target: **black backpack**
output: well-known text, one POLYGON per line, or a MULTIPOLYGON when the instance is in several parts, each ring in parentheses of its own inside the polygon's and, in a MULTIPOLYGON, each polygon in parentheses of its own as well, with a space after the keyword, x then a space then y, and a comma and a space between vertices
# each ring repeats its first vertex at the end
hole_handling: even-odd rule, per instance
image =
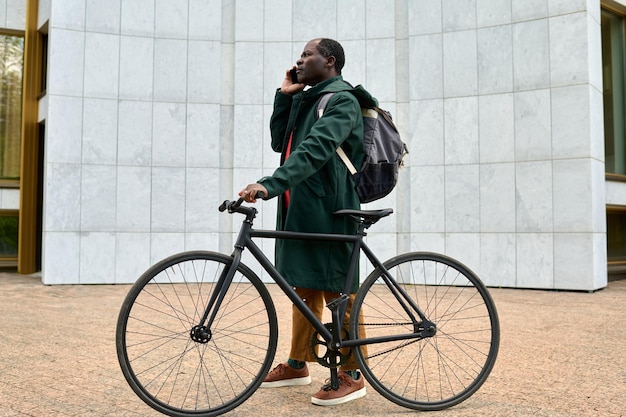
MULTIPOLYGON (((389 194, 397 184, 399 167, 403 165, 403 157, 408 151, 406 145, 402 140, 389 112, 380 108, 372 103, 370 94, 359 84, 351 91, 360 102, 363 117, 365 158, 360 169, 356 169, 341 147, 337 148, 337 153, 347 167, 352 176, 357 194, 361 203, 368 203, 379 199, 389 194)), ((328 102, 334 93, 325 93, 318 102, 316 117, 318 118, 322 116, 328 102)))

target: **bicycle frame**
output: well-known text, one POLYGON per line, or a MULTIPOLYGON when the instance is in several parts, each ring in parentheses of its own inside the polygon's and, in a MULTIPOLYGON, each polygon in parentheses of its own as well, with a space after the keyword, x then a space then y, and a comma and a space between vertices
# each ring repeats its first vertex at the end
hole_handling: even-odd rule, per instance
POLYGON ((253 256, 292 302, 301 312, 333 350, 344 348, 389 341, 413 339, 432 336, 434 327, 411 298, 406 295, 387 270, 363 240, 366 226, 361 223, 357 235, 313 233, 253 229, 253 220, 256 214, 256 209, 251 208, 241 214, 246 214, 246 218, 243 222, 234 247, 232 265, 223 271, 216 284, 216 288, 202 318, 198 328, 209 329, 241 260, 243 250, 247 247, 253 256), (333 314, 333 328, 332 332, 319 320, 253 240, 255 238, 283 239, 353 243, 353 246, 343 296, 333 302, 328 304, 333 314), (365 254, 375 268, 380 268, 384 280, 412 321, 415 331, 410 334, 353 340, 352 339, 342 340, 341 335, 348 297, 354 281, 356 269, 361 251, 365 254), (415 312, 419 318, 415 318, 415 312))

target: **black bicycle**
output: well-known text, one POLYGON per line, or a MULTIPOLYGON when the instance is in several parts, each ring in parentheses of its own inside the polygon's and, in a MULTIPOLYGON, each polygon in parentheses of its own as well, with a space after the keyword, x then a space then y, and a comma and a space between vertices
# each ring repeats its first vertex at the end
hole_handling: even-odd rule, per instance
POLYGON ((439 410, 456 405, 473 395, 485 381, 493 367, 498 353, 500 332, 496 307, 485 286, 471 270, 458 261, 440 254, 421 252, 405 253, 381 263, 365 242, 366 230, 380 219, 391 214, 394 210, 339 210, 334 215, 352 217, 359 225, 357 235, 317 234, 253 229, 257 210, 239 201, 223 203, 218 210, 245 215, 232 255, 203 251, 184 252, 167 258, 148 269, 131 288, 122 305, 117 324, 116 341, 118 359, 125 378, 136 394, 151 407, 170 416, 216 416, 234 409, 253 394, 269 371, 277 349, 278 327, 275 307, 266 286, 253 271, 241 262, 242 251, 247 248, 280 288, 316 329, 310 344, 320 363, 330 368, 331 382, 337 387, 337 369, 347 359, 346 348, 350 350, 367 382, 382 395, 396 404, 416 410, 439 410), (353 250, 344 294, 328 304, 333 322, 325 324, 318 320, 254 242, 254 238, 293 239, 353 243, 353 250), (360 286, 353 303, 348 330, 343 326, 349 291, 362 251, 374 268, 360 286))

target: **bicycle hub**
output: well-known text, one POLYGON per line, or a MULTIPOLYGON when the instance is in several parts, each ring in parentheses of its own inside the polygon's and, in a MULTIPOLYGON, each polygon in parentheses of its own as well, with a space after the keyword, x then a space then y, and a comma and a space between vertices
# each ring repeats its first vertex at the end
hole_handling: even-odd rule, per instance
POLYGON ((205 326, 200 326, 196 325, 191 329, 190 333, 190 337, 194 342, 205 344, 211 339, 212 335, 210 330, 205 326))

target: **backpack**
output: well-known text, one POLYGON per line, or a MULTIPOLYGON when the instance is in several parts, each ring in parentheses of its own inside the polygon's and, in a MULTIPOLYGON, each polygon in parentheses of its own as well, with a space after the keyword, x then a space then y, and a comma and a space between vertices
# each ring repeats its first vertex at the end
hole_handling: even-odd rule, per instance
MULTIPOLYGON (((371 97, 360 84, 351 91, 359 101, 362 109, 364 131, 363 136, 364 140, 365 156, 362 166, 358 171, 340 146, 336 151, 339 156, 347 167, 352 176, 357 194, 361 203, 368 203, 384 197, 392 191, 397 182, 399 169, 403 164, 403 157, 408 151, 406 145, 402 140, 389 112, 380 108, 371 101, 371 97), (370 97, 369 101, 363 97, 370 97)), ((330 98, 336 93, 325 93, 320 99, 317 106, 316 118, 321 118, 330 98)))

